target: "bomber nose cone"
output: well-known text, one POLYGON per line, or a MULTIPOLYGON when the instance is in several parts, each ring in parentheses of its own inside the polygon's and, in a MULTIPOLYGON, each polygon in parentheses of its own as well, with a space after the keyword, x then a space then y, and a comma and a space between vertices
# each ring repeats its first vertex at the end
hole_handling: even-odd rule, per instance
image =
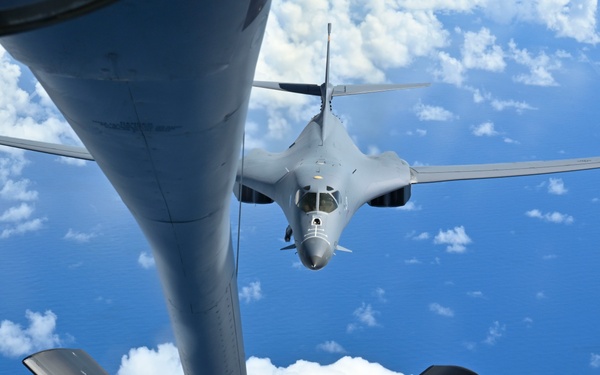
POLYGON ((301 259, 303 264, 308 268, 312 270, 318 270, 324 267, 328 262, 331 256, 332 251, 330 245, 323 239, 316 237, 310 237, 302 243, 302 252, 301 259))

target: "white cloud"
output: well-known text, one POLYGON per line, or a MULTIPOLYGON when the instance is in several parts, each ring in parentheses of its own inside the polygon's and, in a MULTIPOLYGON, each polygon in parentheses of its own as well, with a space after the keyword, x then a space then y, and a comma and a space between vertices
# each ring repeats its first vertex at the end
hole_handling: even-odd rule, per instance
MULTIPOLYGON (((377 363, 371 363, 359 357, 355 358, 346 356, 331 364, 323 365, 318 363, 300 360, 286 367, 277 367, 267 358, 250 357, 246 362, 248 375, 262 375, 266 374, 277 375, 296 375, 303 374, 336 375, 342 374, 349 375, 369 374, 374 375, 403 375, 387 369, 377 363)), ((132 348, 127 355, 123 355, 117 375, 183 375, 183 372, 177 349, 172 343, 159 344, 157 349, 150 349, 146 347, 132 348)), ((328 347, 335 348, 337 343, 333 341, 327 341, 323 350, 328 347)), ((344 352, 332 352, 338 354, 344 352)))
POLYGON ((16 181, 9 179, 4 182, 4 186, 0 190, 0 198, 8 200, 15 200, 30 201, 38 199, 38 191, 27 190, 28 186, 30 182, 28 179, 24 179, 16 181))
POLYGON ((377 298, 379 302, 386 303, 387 301, 387 299, 385 297, 385 291, 383 288, 379 287, 375 289, 375 290, 373 293, 377 298))
POLYGON ((541 0, 537 2, 537 12, 539 16, 548 28, 555 31, 559 37, 568 37, 573 38, 580 42, 596 44, 600 41, 600 37, 596 31, 596 20, 597 0, 580 0, 576 1, 552 0, 541 0))
POLYGON ((505 143, 512 144, 520 144, 520 142, 516 140, 506 137, 504 137, 503 140, 505 143))
POLYGON ((501 111, 512 108, 518 113, 522 113, 526 110, 538 110, 534 107, 525 102, 521 102, 513 100, 506 100, 492 99, 490 103, 493 109, 497 111, 501 111))
POLYGON ((543 291, 539 291, 538 293, 537 291, 535 298, 536 296, 536 299, 540 300, 545 299, 547 298, 544 292, 543 291))
POLYGON ((479 69, 496 72, 500 72, 504 70, 506 64, 504 60, 504 54, 501 47, 495 44, 496 39, 487 28, 481 28, 479 32, 466 32, 464 35, 464 42, 461 49, 462 57, 462 63, 466 69, 479 69))
POLYGON ((499 134, 494 128, 494 124, 491 122, 486 122, 479 125, 471 127, 472 133, 473 135, 481 137, 482 136, 495 136, 499 134))
POLYGON ((155 261, 152 255, 144 251, 142 251, 139 256, 138 259, 138 264, 139 264, 145 269, 149 269, 155 266, 155 261))
POLYGON ((467 235, 463 226, 461 226, 445 231, 439 230, 439 233, 435 236, 434 241, 435 244, 447 244, 447 252, 454 253, 463 253, 466 249, 466 245, 470 244, 472 241, 468 235, 467 235))
POLYGON ((476 298, 482 298, 484 297, 482 292, 480 291, 469 291, 471 292, 467 292, 467 294, 469 297, 476 298))
POLYGON ((420 121, 448 121, 454 119, 455 115, 451 112, 443 108, 444 107, 425 105, 419 102, 414 108, 415 113, 420 121))
POLYGON ((374 327, 379 325, 375 316, 379 314, 379 311, 374 310, 370 304, 366 304, 363 302, 361 306, 356 309, 353 313, 353 315, 356 321, 347 325, 347 332, 351 333, 357 329, 360 329, 365 327, 374 327))
POLYGON ((0 234, 0 238, 8 238, 14 235, 20 235, 29 232, 36 231, 42 228, 43 224, 47 219, 45 218, 37 218, 28 221, 22 222, 16 225, 3 229, 0 234))
POLYGON ((86 243, 90 241, 91 239, 96 237, 98 235, 95 233, 85 233, 76 231, 71 228, 69 228, 67 232, 62 239, 69 240, 80 243, 86 243))
POLYGON ((494 345, 498 339, 502 337, 504 334, 506 330, 506 326, 504 325, 500 325, 499 321, 495 321, 488 329, 488 333, 486 337, 483 342, 489 345, 494 345))
POLYGON ((592 353, 591 353, 589 366, 590 365, 593 368, 600 368, 600 354, 592 353))
POLYGON ((465 78, 465 69, 460 61, 452 57, 447 53, 442 51, 438 53, 438 60, 441 68, 434 72, 435 76, 439 78, 443 82, 451 84, 461 87, 465 78))
MULTIPOLYGON (((256 70, 256 80, 290 81, 320 84, 323 80, 325 67, 326 23, 330 21, 333 25, 331 40, 331 79, 333 84, 353 83, 353 81, 366 81, 371 84, 387 81, 383 69, 405 67, 416 58, 427 56, 448 44, 448 33, 432 11, 408 10, 393 2, 382 0, 351 4, 345 1, 333 2, 309 2, 298 0, 272 3, 268 22, 256 70)), ((305 96, 260 89, 253 89, 250 108, 257 109, 266 109, 268 130, 263 131, 268 139, 288 139, 292 128, 292 122, 304 122, 318 111, 318 99, 305 96)))
POLYGON ((179 357, 178 349, 171 343, 165 343, 158 346, 156 350, 145 347, 134 348, 130 349, 129 353, 121 358, 121 364, 119 369, 117 375, 183 375, 183 371, 179 357))
POLYGON ((257 301, 263 298, 260 281, 255 281, 257 282, 252 282, 248 285, 243 287, 239 293, 239 298, 243 300, 247 303, 254 302, 252 301, 257 301))
POLYGON ((548 193, 551 194, 558 195, 562 195, 567 194, 568 190, 564 185, 563 180, 560 178, 549 178, 548 193))
POLYGON ((348 352, 338 343, 334 341, 326 341, 317 345, 317 350, 323 351, 328 353, 341 354, 348 352))
POLYGON ((411 238, 414 240, 426 240, 430 238, 430 236, 428 232, 423 232, 418 235, 411 238))
POLYGON ((19 206, 12 207, 4 211, 0 216, 0 222, 17 222, 29 218, 33 212, 33 208, 29 205, 25 203, 21 203, 21 205, 19 206))
POLYGON ((406 260, 404 260, 404 262, 405 264, 410 265, 420 264, 423 263, 416 258, 414 256, 413 258, 406 260))
POLYGON ((513 80, 527 85, 546 86, 558 86, 558 83, 554 79, 550 72, 550 71, 559 69, 561 65, 560 59, 556 58, 552 58, 543 52, 539 53, 537 57, 532 57, 526 49, 518 49, 515 42, 512 39, 509 43, 509 45, 511 56, 517 63, 529 68, 529 74, 522 74, 513 77, 513 80))
POLYGON ((423 208, 419 205, 418 205, 413 201, 409 201, 403 206, 397 207, 397 209, 405 211, 419 211, 423 208))
POLYGON ((596 30, 596 20, 597 0, 540 0, 538 1, 488 1, 483 9, 486 14, 501 23, 509 23, 514 19, 520 21, 530 22, 543 25, 555 32, 558 37, 572 38, 582 43, 596 44, 600 40, 596 30))
POLYGON ((247 360, 247 367, 248 375, 261 375, 265 374, 276 375, 293 375, 306 374, 329 375, 337 375, 341 374, 350 375, 366 374, 373 375, 403 375, 387 369, 377 363, 372 363, 358 357, 356 358, 346 356, 331 364, 327 365, 322 365, 318 363, 300 360, 285 368, 273 365, 270 359, 251 357, 247 360))
POLYGON ((451 308, 442 306, 438 303, 432 303, 428 306, 430 311, 442 316, 448 317, 452 317, 454 316, 454 312, 451 308))
POLYGON ((21 77, 21 68, 6 52, 4 48, 0 47, 0 88, 0 134, 8 136, 57 143, 81 144, 71 127, 64 120, 39 83, 37 82, 32 92, 24 91, 19 85, 21 77))
POLYGON ((543 213, 537 209, 532 209, 534 210, 526 211, 525 215, 532 218, 537 218, 544 221, 553 223, 562 224, 560 223, 569 224, 573 224, 574 220, 573 216, 557 212, 547 213, 543 213))
POLYGON ((27 310, 25 315, 29 323, 27 328, 8 320, 3 320, 0 324, 0 354, 10 357, 18 357, 38 351, 53 348, 61 344, 61 340, 58 334, 54 333, 56 326, 57 317, 52 311, 48 310, 43 314, 27 310))

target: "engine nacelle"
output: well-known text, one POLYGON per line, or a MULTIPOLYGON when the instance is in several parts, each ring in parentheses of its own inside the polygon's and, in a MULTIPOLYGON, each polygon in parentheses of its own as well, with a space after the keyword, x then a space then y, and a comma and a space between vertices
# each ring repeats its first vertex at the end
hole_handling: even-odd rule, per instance
POLYGON ((239 195, 239 187, 236 187, 234 190, 236 196, 240 201, 244 203, 265 204, 269 204, 275 202, 271 198, 255 190, 244 185, 242 185, 241 193, 241 197, 237 195, 239 195))
POLYGON ((407 186, 380 196, 368 202, 369 205, 375 207, 397 207, 404 206, 409 200, 411 196, 411 185, 407 185, 407 186))

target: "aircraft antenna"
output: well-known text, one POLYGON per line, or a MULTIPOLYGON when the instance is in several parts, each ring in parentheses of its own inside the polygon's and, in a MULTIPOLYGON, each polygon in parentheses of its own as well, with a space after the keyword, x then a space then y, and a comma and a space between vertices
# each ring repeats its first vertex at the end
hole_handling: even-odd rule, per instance
POLYGON ((239 195, 238 217, 237 240, 236 261, 236 265, 235 274, 237 279, 239 267, 240 240, 241 228, 242 203, 242 193, 243 183, 244 169, 245 137, 245 129, 244 131, 242 141, 242 150, 241 171, 239 185, 239 195))

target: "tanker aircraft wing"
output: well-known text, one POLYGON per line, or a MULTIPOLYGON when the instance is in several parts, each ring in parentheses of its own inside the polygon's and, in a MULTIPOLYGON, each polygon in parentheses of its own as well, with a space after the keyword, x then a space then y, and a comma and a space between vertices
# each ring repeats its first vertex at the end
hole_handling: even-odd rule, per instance
POLYGON ((233 0, 178 2, 167 0, 42 0, 21 5, 0 5, 0 43, 15 59, 28 66, 83 143, 85 148, 3 137, 0 142, 9 146, 95 161, 135 218, 151 247, 184 372, 188 375, 217 374, 246 375, 245 357, 229 216, 229 207, 255 68, 270 8, 270 0, 233 0))
POLYGON ((83 147, 74 146, 59 144, 23 139, 4 136, 0 136, 0 145, 23 149, 61 156, 85 160, 92 161, 94 160, 90 153, 83 147))

